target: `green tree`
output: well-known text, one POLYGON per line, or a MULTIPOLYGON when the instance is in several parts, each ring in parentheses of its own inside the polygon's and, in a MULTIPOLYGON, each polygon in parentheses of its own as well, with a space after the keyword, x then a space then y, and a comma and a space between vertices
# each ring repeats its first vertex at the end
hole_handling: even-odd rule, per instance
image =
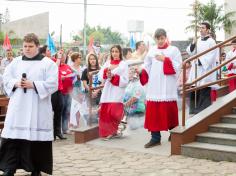
POLYGON ((73 40, 77 42, 78 41, 82 41, 82 37, 81 37, 77 34, 78 35, 74 35, 72 36, 73 40))
POLYGON ((110 27, 108 27, 104 28, 100 26, 92 27, 88 25, 86 25, 86 34, 87 38, 86 39, 88 45, 89 41, 89 40, 91 36, 94 38, 94 41, 98 41, 102 43, 103 44, 123 44, 123 39, 122 41, 121 34, 118 32, 113 32, 110 27))
POLYGON ((199 24, 201 19, 200 18, 200 12, 199 10, 201 5, 198 0, 194 0, 196 1, 192 4, 191 5, 191 6, 193 10, 193 12, 187 15, 192 18, 194 18, 190 21, 190 25, 186 27, 186 30, 189 31, 194 31, 195 33, 195 37, 197 36, 198 24, 199 24))
POLYGON ((93 37, 94 39, 94 41, 98 41, 102 43, 104 43, 105 38, 103 33, 102 32, 97 30, 97 31, 92 32, 89 36, 89 38, 93 37))
MULTIPOLYGON (((204 21, 208 21, 211 26, 211 30, 214 35, 216 31, 222 29, 222 27, 225 31, 226 32, 230 34, 232 30, 232 29, 236 24, 236 20, 232 20, 232 18, 235 14, 236 12, 234 11, 226 13, 224 11, 224 7, 223 5, 217 6, 217 5, 214 0, 209 0, 211 1, 206 4, 200 3, 198 1, 195 2, 195 6, 196 6, 198 7, 194 10, 198 11, 196 13, 193 9, 193 13, 189 14, 189 16, 193 16, 198 22, 198 24, 204 21), (196 2, 199 3, 196 5, 196 2)), ((193 29, 194 25, 196 26, 194 22, 192 20, 190 25, 185 29, 193 29)))

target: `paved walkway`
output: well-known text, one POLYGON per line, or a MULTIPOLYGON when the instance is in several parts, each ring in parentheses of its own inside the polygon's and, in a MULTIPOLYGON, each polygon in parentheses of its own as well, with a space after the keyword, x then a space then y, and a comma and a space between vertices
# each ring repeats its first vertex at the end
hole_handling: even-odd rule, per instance
MULTIPOLYGON (((57 140, 54 144, 54 176, 187 176, 191 175, 192 176, 236 176, 236 163, 226 162, 215 162, 207 160, 190 158, 181 156, 169 156, 170 148, 169 142, 167 141, 168 133, 164 133, 162 140, 162 145, 160 146, 149 149, 144 149, 142 144, 148 140, 143 137, 149 137, 149 134, 142 129, 128 132, 123 139, 114 139, 110 141, 103 141, 99 139, 89 142, 86 144, 74 144, 73 139, 73 135, 68 135, 68 140, 63 141, 57 140), (134 146, 139 144, 141 146, 134 146)), ((29 174, 21 170, 15 175, 21 176, 29 174)))

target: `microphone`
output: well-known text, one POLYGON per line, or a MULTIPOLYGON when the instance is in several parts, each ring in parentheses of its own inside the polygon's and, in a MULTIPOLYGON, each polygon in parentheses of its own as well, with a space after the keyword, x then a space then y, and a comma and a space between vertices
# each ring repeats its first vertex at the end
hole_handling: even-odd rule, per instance
MULTIPOLYGON (((22 78, 25 78, 26 80, 27 75, 26 77, 26 73, 22 73, 22 78)), ((24 89, 24 93, 26 93, 27 89, 25 87, 24 89)))

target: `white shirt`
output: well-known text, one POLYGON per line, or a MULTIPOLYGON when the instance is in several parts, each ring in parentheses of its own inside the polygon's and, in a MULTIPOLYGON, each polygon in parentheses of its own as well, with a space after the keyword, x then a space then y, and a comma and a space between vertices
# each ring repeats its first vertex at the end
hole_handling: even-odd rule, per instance
MULTIPOLYGON (((191 83, 193 81, 196 79, 195 76, 195 64, 197 68, 197 78, 203 75, 211 70, 216 67, 216 63, 219 57, 219 54, 218 49, 215 49, 200 57, 199 58, 201 65, 199 65, 197 60, 191 62, 192 66, 190 70, 189 78, 187 82, 191 83)), ((205 40, 198 39, 197 44, 197 46, 191 53, 190 49, 190 45, 186 50, 189 55, 192 56, 203 52, 210 48, 214 47, 216 45, 215 40, 211 39, 213 38, 207 38, 209 39, 205 40)), ((212 82, 216 80, 216 73, 218 72, 215 72, 213 73, 199 81, 197 85, 202 85, 207 83, 212 82)))

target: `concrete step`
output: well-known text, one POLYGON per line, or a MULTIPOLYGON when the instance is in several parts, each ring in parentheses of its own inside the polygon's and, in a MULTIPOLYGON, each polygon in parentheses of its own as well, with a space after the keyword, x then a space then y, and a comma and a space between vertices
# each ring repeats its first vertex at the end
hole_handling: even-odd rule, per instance
POLYGON ((234 134, 219 133, 211 132, 204 132, 206 133, 202 133, 197 135, 197 140, 195 141, 205 143, 216 144, 223 145, 236 146, 236 135, 234 134))
POLYGON ((207 131, 211 132, 224 133, 232 134, 236 134, 236 124, 222 123, 217 123, 209 126, 209 130, 207 131))
POLYGON ((221 117, 221 122, 223 123, 227 123, 236 124, 236 114, 227 114, 229 115, 225 115, 221 117))
POLYGON ((222 145, 205 143, 197 142, 192 142, 194 143, 185 144, 181 146, 181 153, 182 155, 191 157, 195 158, 208 159, 216 161, 231 161, 236 162, 236 147, 232 146, 222 145))

